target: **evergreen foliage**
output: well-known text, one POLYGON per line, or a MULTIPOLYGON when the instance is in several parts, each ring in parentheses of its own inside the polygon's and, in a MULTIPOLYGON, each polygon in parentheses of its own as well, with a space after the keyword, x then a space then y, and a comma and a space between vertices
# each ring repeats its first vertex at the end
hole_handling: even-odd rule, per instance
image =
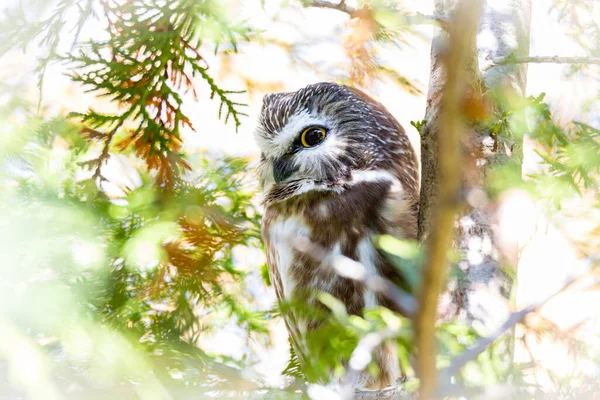
MULTIPOLYGON (((282 389, 270 387, 247 372, 258 357, 251 349, 253 343, 267 344, 273 321, 280 321, 280 310, 264 309, 249 288, 253 278, 268 286, 266 267, 249 272, 236 263, 236 249, 261 249, 259 201, 248 183, 251 173, 247 160, 186 153, 183 149, 182 131, 194 128, 182 107, 186 95, 209 97, 219 103, 219 117, 236 128, 245 122, 241 90, 226 90, 212 74, 204 56, 208 52, 231 55, 256 36, 258 29, 233 19, 226 2, 214 0, 60 0, 39 11, 23 6, 6 9, 0 23, 0 55, 30 46, 43 48, 37 70, 40 92, 48 64, 62 62, 73 82, 116 105, 114 114, 94 110, 47 118, 41 103, 36 109, 20 95, 21 87, 4 84, 0 120, 0 232, 6 233, 0 246, 0 385, 4 386, 3 364, 16 371, 24 358, 34 360, 39 369, 10 379, 10 395, 37 398, 80 398, 82 393, 101 397, 184 398, 213 395, 236 397, 249 394, 257 398, 297 398, 309 392, 303 383, 282 389), (243 330, 246 351, 238 358, 201 350, 202 340, 229 324, 243 330), (109 160, 124 176, 116 195, 108 189, 113 182, 103 173, 109 160), (84 37, 90 23, 102 26, 103 37, 84 37)), ((511 190, 520 189, 545 202, 552 213, 574 199, 590 200, 583 213, 597 210, 600 168, 600 130, 582 122, 559 125, 542 96, 520 99, 499 118, 481 122, 500 146, 507 137, 529 137, 535 144, 543 169, 522 179, 520 160, 509 160, 492 168, 485 180, 495 200, 511 190)), ((358 315, 348 315, 341 301, 321 293, 319 307, 289 304, 295 311, 321 315, 323 324, 306 342, 314 356, 303 370, 294 355, 284 373, 298 382, 322 383, 331 376, 343 378, 358 343, 369 335, 384 335, 395 342, 409 392, 419 387, 414 372, 415 349, 411 319, 382 307, 358 315)), ((347 51, 353 60, 342 80, 363 86, 376 79, 390 79, 411 93, 420 94, 421 88, 384 64, 376 54, 381 48, 402 45, 416 37, 390 1, 368 1, 353 11, 343 1, 333 8, 353 16, 347 51)), ((542 386, 525 379, 528 363, 507 364, 502 354, 510 344, 503 336, 452 376, 451 385, 474 392, 509 381, 519 393, 539 395, 542 386)), ((487 333, 476 324, 468 325, 457 318, 448 318, 437 325, 438 367, 443 370, 487 333)), ((423 254, 419 245, 384 236, 377 243, 405 276, 406 292, 413 295, 419 286, 423 254)), ((584 377, 572 378, 579 386, 569 389, 573 382, 551 376, 556 392, 570 398, 588 393, 584 377)), ((598 364, 600 351, 579 338, 567 338, 574 352, 598 364)), ((587 2, 556 1, 559 18, 573 18, 573 7, 588 7, 587 2)), ((577 249, 587 258, 596 255, 600 229, 577 249)), ((461 279, 460 256, 454 253, 452 279, 461 279)), ((555 327, 540 324, 535 334, 555 334, 555 327)), ((597 24, 576 26, 598 33, 597 24)), ((584 47, 593 55, 598 49, 586 42, 584 47)), ((377 375, 376 364, 367 362, 370 371, 377 375)), ((419 131, 426 121, 411 123, 419 131)))

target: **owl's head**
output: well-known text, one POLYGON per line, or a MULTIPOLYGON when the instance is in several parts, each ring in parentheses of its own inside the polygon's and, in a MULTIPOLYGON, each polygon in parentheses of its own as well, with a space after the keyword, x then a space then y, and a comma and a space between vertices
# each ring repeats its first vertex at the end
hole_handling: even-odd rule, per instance
POLYGON ((355 178, 357 172, 371 171, 397 175, 400 169, 407 168, 416 179, 417 172, 415 155, 402 127, 382 105, 357 89, 333 83, 317 83, 303 88, 295 92, 270 94, 265 96, 255 137, 261 151, 261 162, 259 168, 259 176, 264 192, 271 201, 283 200, 311 191, 343 191, 355 178))

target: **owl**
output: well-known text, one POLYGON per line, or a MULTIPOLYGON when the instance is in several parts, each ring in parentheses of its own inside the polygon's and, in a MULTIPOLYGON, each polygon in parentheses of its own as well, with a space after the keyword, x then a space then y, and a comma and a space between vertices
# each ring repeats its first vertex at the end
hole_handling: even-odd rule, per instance
MULTIPOLYGON (((330 264, 342 256, 359 262, 367 272, 381 275, 397 283, 403 281, 398 271, 372 242, 377 235, 387 234, 416 240, 419 184, 419 175, 416 155, 403 128, 385 107, 361 91, 351 87, 332 83, 316 83, 294 92, 269 94, 264 97, 255 137, 261 152, 258 174, 264 196, 265 211, 262 222, 262 233, 270 278, 280 302, 298 300, 309 308, 321 306, 312 293, 326 292, 341 301, 349 314, 361 315, 365 309, 381 305, 394 309, 394 305, 378 293, 370 292, 360 281, 348 279, 330 264), (296 237, 326 252, 319 255, 300 250, 293 244, 296 237)), ((377 377, 364 372, 352 383, 356 389, 380 389, 394 385, 400 374, 396 348, 385 342, 374 351, 373 358, 379 368, 377 377)), ((306 345, 306 335, 320 326, 320 320, 293 312, 293 308, 283 312, 293 348, 302 364, 312 357, 306 345)))

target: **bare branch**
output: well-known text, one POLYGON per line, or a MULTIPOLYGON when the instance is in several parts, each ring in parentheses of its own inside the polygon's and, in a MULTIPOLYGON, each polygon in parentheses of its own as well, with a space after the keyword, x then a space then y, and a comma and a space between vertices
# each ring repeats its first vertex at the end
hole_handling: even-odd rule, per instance
POLYGON ((526 307, 518 311, 511 313, 504 323, 499 327, 490 335, 479 339, 475 345, 453 359, 450 366, 442 371, 440 379, 443 384, 442 387, 450 384, 450 378, 453 376, 470 361, 475 359, 478 355, 485 351, 492 343, 505 333, 514 327, 517 323, 521 322, 526 315, 539 309, 556 296, 563 292, 576 283, 588 276, 589 271, 585 273, 567 280, 558 290, 537 302, 533 303, 526 307))
MULTIPOLYGON (((377 274, 369 274, 362 264, 343 255, 336 254, 320 245, 311 241, 307 238, 299 236, 288 236, 284 238, 297 250, 329 265, 341 276, 361 282, 369 290, 381 294, 391 301, 405 317, 414 318, 416 314, 417 304, 415 299, 409 294, 399 288, 392 282, 377 274)), ((396 387, 380 390, 354 390, 353 385, 360 372, 368 366, 359 361, 370 357, 362 357, 366 354, 371 355, 374 350, 386 340, 394 337, 399 333, 390 329, 385 330, 368 334, 360 340, 353 352, 349 364, 347 374, 340 388, 342 399, 360 399, 395 400, 402 398, 403 391, 396 387)))
POLYGON ((561 57, 554 55, 556 56, 540 56, 518 57, 510 56, 505 58, 495 59, 488 56, 485 60, 490 62, 482 71, 487 71, 495 67, 504 65, 528 63, 543 63, 566 64, 595 65, 600 65, 600 57, 561 57))
MULTIPOLYGON (((337 2, 332 2, 320 0, 312 0, 310 1, 304 1, 303 4, 307 7, 323 8, 337 10, 346 13, 352 18, 363 18, 366 16, 370 15, 369 10, 365 7, 358 9, 348 6, 344 0, 337 2)), ((448 21, 446 17, 441 15, 427 15, 420 13, 412 15, 402 15, 404 22, 409 25, 432 24, 438 25, 445 29, 447 28, 447 23, 448 21)))
POLYGON ((311 1, 304 1, 303 4, 307 7, 327 8, 336 10, 341 11, 350 15, 350 16, 354 16, 359 11, 353 8, 346 5, 345 0, 342 0, 336 3, 320 0, 313 0, 311 1))
POLYGON ((366 275, 366 268, 356 261, 346 256, 335 254, 316 243, 311 242, 309 239, 300 236, 286 238, 292 245, 297 250, 312 257, 317 260, 322 260, 332 266, 337 273, 346 278, 355 280, 360 282, 368 289, 376 293, 382 294, 392 302, 404 316, 411 318, 415 316, 417 308, 417 303, 413 296, 398 287, 392 282, 377 274, 366 275))
POLYGON ((460 204, 460 192, 462 176, 461 153, 462 134, 466 133, 460 103, 468 86, 467 69, 475 54, 475 39, 481 3, 477 0, 463 0, 458 3, 449 30, 449 39, 447 51, 443 60, 446 77, 441 104, 441 113, 438 121, 439 139, 439 187, 431 226, 435 227, 427 238, 425 260, 418 300, 419 309, 415 319, 415 335, 418 352, 417 373, 421 383, 419 397, 425 400, 432 398, 436 391, 437 383, 435 328, 438 300, 446 278, 447 256, 454 235, 454 223, 460 204))
POLYGON ((506 332, 511 329, 525 317, 529 313, 534 311, 545 303, 548 299, 547 299, 541 304, 531 305, 521 310, 512 313, 506 321, 491 335, 482 338, 472 347, 453 359, 451 365, 444 370, 442 372, 440 379, 442 386, 468 362, 474 359, 485 350, 496 340, 506 332))

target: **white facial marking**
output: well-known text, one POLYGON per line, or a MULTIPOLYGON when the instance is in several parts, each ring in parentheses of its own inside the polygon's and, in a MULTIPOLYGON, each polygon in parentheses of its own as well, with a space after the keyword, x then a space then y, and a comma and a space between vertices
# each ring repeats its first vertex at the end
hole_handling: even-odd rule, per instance
POLYGON ((345 150, 345 140, 336 133, 335 130, 329 130, 323 142, 311 148, 305 148, 297 152, 294 156, 295 165, 301 172, 311 177, 325 177, 325 169, 330 169, 332 166, 328 160, 337 160, 345 150))
POLYGON ((257 132, 256 139, 259 146, 267 158, 271 159, 281 157, 285 155, 290 151, 292 144, 298 137, 304 128, 311 126, 328 126, 330 121, 322 117, 313 115, 306 111, 301 112, 290 117, 286 125, 271 138, 257 132))
POLYGON ((396 180, 395 176, 390 172, 386 170, 358 170, 352 172, 352 182, 356 183, 363 182, 390 181, 396 180))
POLYGON ((343 192, 343 188, 339 187, 330 187, 323 183, 316 183, 312 181, 306 180, 308 181, 303 182, 301 187, 295 193, 295 195, 298 195, 312 191, 330 191, 334 192, 339 193, 343 192))

